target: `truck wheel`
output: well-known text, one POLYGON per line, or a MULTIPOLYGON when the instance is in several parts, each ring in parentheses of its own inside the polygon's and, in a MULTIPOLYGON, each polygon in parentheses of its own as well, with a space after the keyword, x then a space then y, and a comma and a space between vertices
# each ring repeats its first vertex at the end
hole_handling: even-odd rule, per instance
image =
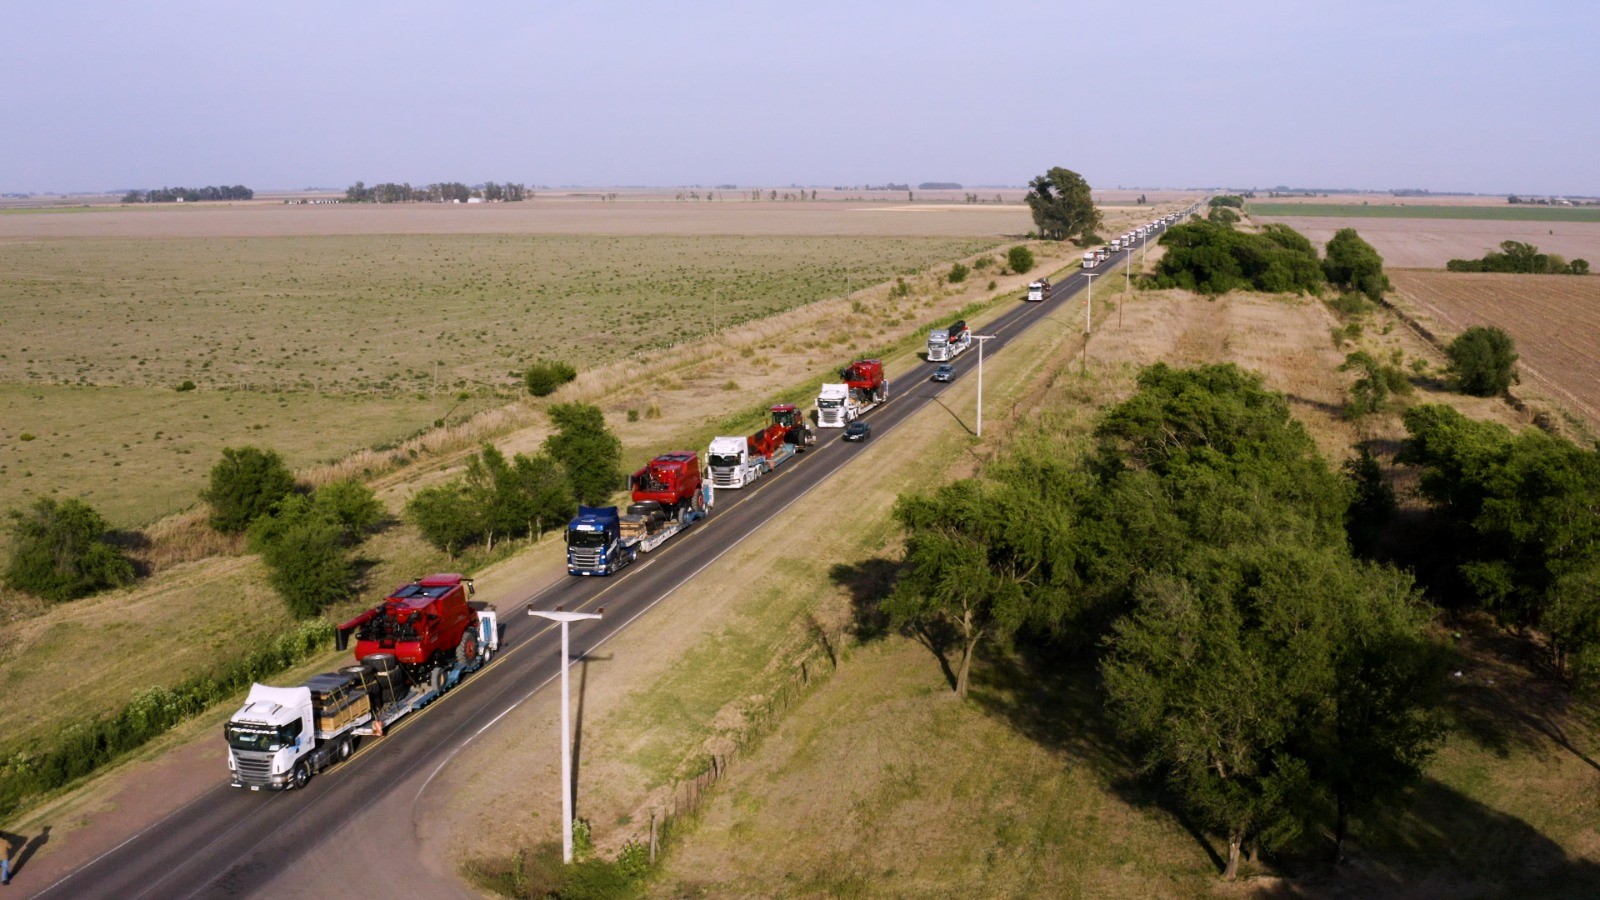
POLYGON ((436 692, 441 692, 444 680, 443 671, 440 667, 436 666, 430 671, 429 680, 430 689, 436 692))
POLYGON ((337 751, 337 759, 342 762, 348 760, 352 753, 352 743, 351 738, 347 736, 341 742, 337 751))
POLYGON ((301 789, 305 787, 311 777, 309 768, 305 761, 302 760, 296 764, 292 774, 292 789, 301 789))

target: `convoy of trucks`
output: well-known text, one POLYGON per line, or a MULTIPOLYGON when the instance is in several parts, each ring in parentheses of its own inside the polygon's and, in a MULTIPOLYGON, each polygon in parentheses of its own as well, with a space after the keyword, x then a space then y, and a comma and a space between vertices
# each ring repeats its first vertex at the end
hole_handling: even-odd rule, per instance
MULTIPOLYGON (((302 788, 315 773, 352 755, 360 737, 380 736, 402 718, 428 704, 489 662, 501 643, 494 607, 471 602, 475 584, 460 574, 433 574, 396 589, 383 602, 337 627, 336 646, 343 651, 355 637, 354 665, 318 675, 293 688, 253 684, 242 706, 224 726, 232 785, 260 791, 302 788)), ((695 451, 675 451, 657 456, 629 477, 632 502, 624 513, 616 507, 581 506, 566 531, 568 572, 575 575, 611 575, 709 515, 714 488, 742 489, 791 459, 818 440, 803 411, 791 403, 770 406, 770 424, 750 435, 713 437, 703 471, 695 451)), ((840 371, 840 382, 823 384, 817 398, 816 426, 842 428, 888 399, 889 386, 881 359, 857 359, 840 371)), ((929 333, 927 360, 946 364, 974 344, 969 326, 959 321, 929 333)), ((1084 253, 1083 268, 1093 268, 1117 251, 1195 211, 1192 207, 1113 240, 1108 247, 1084 253)), ((1051 283, 1043 277, 1029 284, 1028 301, 1050 300, 1051 283)))
POLYGON ((964 352, 972 345, 971 332, 964 320, 959 320, 947 328, 936 328, 930 331, 927 346, 927 360, 931 362, 947 362, 964 352))
POLYGON ((355 665, 316 676, 293 688, 253 684, 244 703, 223 728, 233 786, 255 790, 282 790, 303 787, 313 774, 352 755, 359 737, 382 735, 388 726, 432 701, 488 662, 500 644, 496 612, 490 607, 470 603, 474 582, 456 573, 435 574, 400 587, 376 607, 337 627, 336 647, 346 650, 352 633, 356 638, 355 665))

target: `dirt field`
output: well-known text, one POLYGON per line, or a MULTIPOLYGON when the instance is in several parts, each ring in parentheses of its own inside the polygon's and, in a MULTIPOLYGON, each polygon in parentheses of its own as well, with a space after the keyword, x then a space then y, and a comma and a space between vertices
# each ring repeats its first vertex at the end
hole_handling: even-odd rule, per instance
POLYGON ((1591 429, 1600 431, 1600 277, 1396 271, 1390 277, 1400 295, 1438 326, 1438 332, 1446 339, 1474 325, 1491 325, 1504 329, 1516 342, 1523 384, 1547 394, 1584 419, 1591 429))
POLYGON ((1600 222, 1549 222, 1436 219, 1254 216, 1250 219, 1259 224, 1283 222, 1306 236, 1320 248, 1341 228, 1354 228, 1381 253, 1388 268, 1443 268, 1451 258, 1478 258, 1492 250, 1498 250, 1501 241, 1512 240, 1533 244, 1545 252, 1600 263, 1600 222))

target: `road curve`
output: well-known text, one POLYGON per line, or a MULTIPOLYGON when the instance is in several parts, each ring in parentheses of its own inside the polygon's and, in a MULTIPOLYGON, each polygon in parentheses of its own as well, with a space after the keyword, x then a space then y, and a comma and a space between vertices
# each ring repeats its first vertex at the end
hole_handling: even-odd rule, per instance
MULTIPOLYGON (((35 894, 40 898, 144 898, 245 897, 266 893, 268 885, 295 871, 297 861, 360 834, 359 841, 414 838, 408 815, 383 808, 386 800, 418 797, 437 772, 470 741, 559 675, 559 637, 524 614, 530 604, 579 610, 605 609, 604 619, 573 624, 571 638, 574 657, 592 652, 850 461, 854 447, 839 440, 841 430, 820 429, 817 446, 749 489, 717 492, 711 516, 622 572, 608 578, 563 578, 500 613, 505 630, 501 653, 493 662, 432 705, 402 721, 382 739, 369 739, 352 759, 315 776, 303 790, 274 794, 230 788, 225 770, 216 772, 217 786, 35 894)), ((1054 287, 1052 299, 1042 303, 1019 302, 987 326, 986 357, 1002 351, 1014 337, 1072 303, 1089 281, 1080 270, 1054 287)), ((450 873, 415 872, 403 869, 370 879, 353 871, 343 886, 321 880, 328 893, 349 893, 353 884, 374 895, 469 896, 450 873), (376 883, 394 879, 404 890, 376 883)), ((891 385, 891 401, 867 414, 877 440, 941 395, 950 385, 927 380, 928 369, 916 369, 891 385)), ((969 351, 954 361, 957 381, 977 368, 977 353, 969 351)), ((1117 263, 1133 250, 1112 255, 1097 271, 1112 277, 1117 263)), ((409 847, 392 847, 394 857, 414 858, 409 847)))

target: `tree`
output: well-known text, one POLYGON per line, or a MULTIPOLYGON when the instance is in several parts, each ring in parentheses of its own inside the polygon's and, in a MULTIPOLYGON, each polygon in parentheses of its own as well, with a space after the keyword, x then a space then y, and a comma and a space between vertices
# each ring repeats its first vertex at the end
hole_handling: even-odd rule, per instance
POLYGON ((417 492, 406 505, 405 514, 416 526, 424 539, 452 557, 485 532, 482 513, 461 481, 453 481, 446 484, 425 488, 417 492))
POLYGON ((1303 704, 1332 689, 1319 603, 1307 603, 1315 589, 1303 586, 1282 596, 1271 587, 1294 585, 1297 573, 1286 571, 1287 554, 1262 549, 1251 553, 1225 553, 1196 560, 1183 574, 1151 576, 1140 582, 1135 610, 1115 625, 1102 671, 1112 713, 1120 731, 1142 748, 1145 768, 1162 775, 1181 803, 1206 825, 1223 833, 1229 845, 1224 879, 1233 880, 1247 839, 1270 851, 1300 835, 1314 789, 1308 764, 1290 752, 1303 704))
POLYGON ((383 520, 386 514, 384 507, 371 488, 352 478, 327 484, 317 489, 313 495, 313 504, 318 512, 337 524, 344 532, 346 544, 356 544, 379 523, 383 520))
POLYGON ((354 594, 355 568, 346 546, 352 541, 351 534, 335 513, 336 503, 330 501, 319 504, 304 495, 290 495, 282 501, 271 515, 257 519, 249 528, 250 545, 260 554, 269 571, 268 579, 296 618, 312 618, 329 604, 348 598, 354 594))
POLYGON ((1018 245, 1011 248, 1007 251, 1007 263, 1014 273, 1025 274, 1035 266, 1035 259, 1031 249, 1025 246, 1018 245))
POLYGON ((1323 268, 1329 282, 1342 289, 1359 291, 1376 303, 1390 286, 1383 269, 1383 261, 1376 249, 1359 237, 1355 229, 1345 228, 1337 231, 1327 245, 1323 268))
POLYGON ((906 532, 905 571, 882 608, 896 627, 948 625, 956 630, 962 651, 956 670, 955 694, 965 700, 974 651, 981 639, 991 632, 1012 632, 1023 622, 1026 596, 1020 584, 1030 573, 1019 570, 994 541, 1009 524, 975 481, 963 480, 944 486, 929 497, 903 495, 896 503, 895 516, 906 532))
POLYGON ((480 453, 469 459, 465 478, 466 490, 480 510, 490 550, 495 533, 509 535, 525 530, 531 540, 545 525, 566 521, 575 511, 575 503, 567 476, 550 457, 542 453, 531 457, 519 453, 510 461, 493 445, 485 443, 480 453))
POLYGON ((577 501, 594 506, 606 502, 615 491, 621 479, 621 442, 607 429, 602 411, 597 406, 575 403, 553 405, 548 411, 557 431, 544 441, 543 450, 565 470, 577 501))
POLYGON ((132 583, 135 574, 132 564, 118 548, 107 542, 108 524, 94 509, 76 499, 56 500, 47 497, 39 499, 25 511, 10 511, 11 558, 3 576, 8 586, 54 602, 74 600, 99 591, 132 583))
POLYGON ((1029 205, 1039 234, 1042 238, 1052 240, 1065 240, 1086 232, 1096 231, 1101 224, 1101 215, 1094 203, 1089 185, 1079 174, 1061 167, 1053 167, 1045 174, 1032 179, 1026 200, 1029 205))
POLYGON ((1446 350, 1453 374, 1464 392, 1478 396, 1495 396, 1503 393, 1518 380, 1516 368, 1518 357, 1512 339, 1503 330, 1494 327, 1474 326, 1469 328, 1449 344, 1446 350))
POLYGON ((276 452, 247 446, 240 448, 223 448, 221 459, 210 472, 210 487, 201 496, 213 507, 209 523, 218 531, 231 534, 243 533, 254 520, 269 513, 276 504, 293 490, 295 485, 293 475, 276 452))

